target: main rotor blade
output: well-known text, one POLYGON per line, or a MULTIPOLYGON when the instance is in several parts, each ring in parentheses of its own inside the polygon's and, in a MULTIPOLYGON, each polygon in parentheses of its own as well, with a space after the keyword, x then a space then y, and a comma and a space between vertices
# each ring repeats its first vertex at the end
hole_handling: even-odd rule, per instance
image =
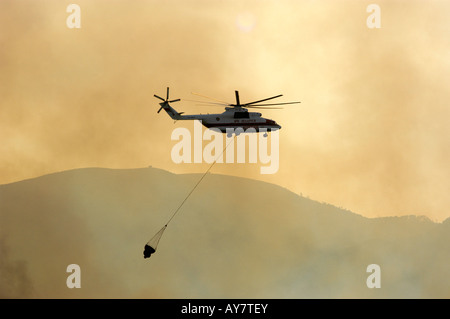
POLYGON ((231 105, 230 103, 220 100, 213 98, 200 94, 193 92, 191 92, 191 94, 206 98, 212 100, 216 101, 217 102, 225 103, 227 105, 231 105))
POLYGON ((176 99, 174 100, 168 101, 168 103, 171 103, 176 102, 182 100, 180 99, 176 99))
POLYGON ((239 93, 236 89, 235 93, 236 101, 236 106, 240 106, 239 93))
POLYGON ((165 101, 163 98, 155 94, 154 93, 154 97, 155 97, 163 101, 165 101))
MULTIPOLYGON (((302 102, 286 102, 284 103, 275 103, 271 104, 273 103, 269 104, 258 104, 252 106, 267 106, 282 105, 294 104, 298 104, 302 102)), ((249 105, 248 107, 250 107, 249 105)))
POLYGON ((169 99, 169 87, 167 87, 166 101, 167 100, 169 99))
POLYGON ((280 97, 282 96, 281 94, 279 95, 268 98, 256 101, 243 104, 240 105, 244 107, 245 107, 245 106, 254 104, 265 101, 280 97))
POLYGON ((206 101, 202 101, 194 100, 184 99, 184 101, 194 102, 199 103, 203 103, 203 106, 209 105, 218 106, 229 106, 229 104, 221 103, 212 102, 206 101))
POLYGON ((284 108, 278 107, 265 107, 251 106, 247 106, 244 108, 248 108, 263 109, 282 109, 284 108))

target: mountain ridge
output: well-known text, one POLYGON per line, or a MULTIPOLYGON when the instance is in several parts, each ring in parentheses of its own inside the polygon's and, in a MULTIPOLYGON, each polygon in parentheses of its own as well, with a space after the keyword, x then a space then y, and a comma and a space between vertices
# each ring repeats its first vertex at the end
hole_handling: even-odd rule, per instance
MULTIPOLYGON (((372 219, 407 218, 416 218, 420 219, 424 221, 429 221, 433 223, 442 224, 440 223, 450 222, 450 217, 447 218, 440 222, 435 220, 431 219, 425 215, 417 214, 412 214, 397 216, 391 216, 369 217, 362 215, 344 207, 337 206, 333 204, 311 198, 307 195, 296 193, 289 189, 280 185, 268 182, 254 180, 250 178, 233 176, 229 175, 212 173, 208 173, 208 175, 221 176, 253 181, 273 185, 281 188, 297 196, 302 197, 315 202, 322 204, 331 206, 337 209, 351 213, 365 218, 372 219)), ((165 170, 160 168, 150 166, 142 168, 120 169, 115 168, 93 167, 86 167, 70 169, 46 174, 21 180, 3 184, 0 184, 0 187, 33 180, 43 178, 49 176, 61 174, 69 172, 74 172, 84 170, 94 170, 117 171, 136 171, 143 172, 146 170, 150 169, 166 173, 177 176, 193 176, 197 177, 202 175, 202 173, 176 173, 165 170)))
POLYGON ((147 240, 161 228, 198 180, 200 174, 176 174, 155 168, 126 169, 84 168, 55 173, 0 186, 0 250, 5 257, 0 265, 0 288, 0 296, 83 298, 210 298, 386 298, 449 297, 448 271, 449 253, 445 246, 449 239, 450 222, 437 223, 422 217, 396 217, 368 218, 344 209, 305 198, 277 185, 232 176, 209 174, 196 189, 166 230, 156 253, 145 262, 141 253, 147 240), (65 285, 67 264, 79 263, 83 274, 82 289, 68 289, 65 285), (366 267, 374 262, 382 268, 382 289, 369 289, 366 285, 366 267))

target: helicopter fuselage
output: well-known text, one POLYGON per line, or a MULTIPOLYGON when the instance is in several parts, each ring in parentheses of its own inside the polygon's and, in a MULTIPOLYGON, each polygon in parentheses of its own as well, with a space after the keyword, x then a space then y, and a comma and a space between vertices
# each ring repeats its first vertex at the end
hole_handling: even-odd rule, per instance
POLYGON ((175 120, 199 120, 206 127, 210 129, 215 129, 220 131, 223 133, 229 133, 230 130, 235 131, 240 128, 246 133, 249 128, 257 132, 269 132, 281 129, 281 126, 274 121, 263 117, 261 113, 257 112, 250 112, 245 108, 225 107, 225 112, 216 114, 203 114, 183 115, 177 112, 170 106, 168 102, 164 102, 159 104, 169 115, 169 116, 175 120))

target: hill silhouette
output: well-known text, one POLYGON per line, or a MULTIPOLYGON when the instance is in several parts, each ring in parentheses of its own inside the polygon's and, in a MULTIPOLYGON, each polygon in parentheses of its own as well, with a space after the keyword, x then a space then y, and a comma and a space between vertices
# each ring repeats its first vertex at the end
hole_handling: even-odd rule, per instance
POLYGON ((199 178, 199 174, 179 175, 153 168, 122 170, 87 168, 62 172, 0 186, 0 297, 5 298, 450 298, 450 250, 450 219, 437 224, 422 216, 395 217, 370 219, 340 208, 308 199, 275 185, 243 178, 210 174, 205 178, 167 228, 155 254, 149 259, 143 259, 144 244, 162 227, 199 178), (69 275, 65 270, 69 264, 78 264, 81 269, 81 288, 67 289, 66 280, 69 275), (381 268, 381 288, 368 288, 366 267, 377 263, 381 268))

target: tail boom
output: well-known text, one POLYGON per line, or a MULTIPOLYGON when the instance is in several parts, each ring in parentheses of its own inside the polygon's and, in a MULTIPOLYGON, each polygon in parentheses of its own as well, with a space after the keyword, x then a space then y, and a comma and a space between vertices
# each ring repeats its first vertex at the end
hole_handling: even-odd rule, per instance
POLYGON ((161 107, 159 111, 158 110, 158 114, 161 109, 164 109, 171 118, 175 120, 182 120, 183 118, 182 113, 184 112, 178 112, 172 107, 171 107, 167 101, 164 102, 160 103, 161 107))

